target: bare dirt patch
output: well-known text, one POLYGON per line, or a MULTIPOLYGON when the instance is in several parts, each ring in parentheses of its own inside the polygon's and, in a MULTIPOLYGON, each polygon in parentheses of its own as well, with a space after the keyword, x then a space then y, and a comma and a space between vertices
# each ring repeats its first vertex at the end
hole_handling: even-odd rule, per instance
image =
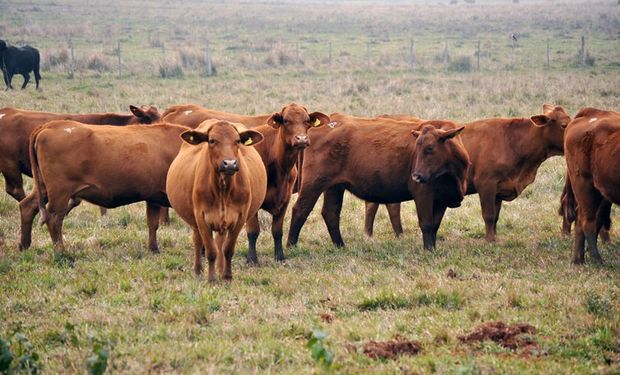
POLYGON ((329 323, 333 322, 334 318, 335 318, 333 314, 329 313, 320 313, 319 315, 322 321, 326 323, 329 323))
POLYGON ((523 336, 525 334, 536 334, 537 331, 535 327, 529 324, 523 323, 508 325, 503 322, 490 322, 477 326, 470 334, 458 336, 459 340, 466 343, 477 342, 488 340, 493 341, 506 348, 515 350, 516 349, 529 350, 537 348, 537 343, 531 337, 523 336))
POLYGON ((382 342, 370 341, 363 346, 363 353, 368 357, 374 359, 394 359, 402 355, 415 355, 419 353, 421 349, 420 343, 416 341, 408 340, 399 335, 397 335, 394 340, 382 342))

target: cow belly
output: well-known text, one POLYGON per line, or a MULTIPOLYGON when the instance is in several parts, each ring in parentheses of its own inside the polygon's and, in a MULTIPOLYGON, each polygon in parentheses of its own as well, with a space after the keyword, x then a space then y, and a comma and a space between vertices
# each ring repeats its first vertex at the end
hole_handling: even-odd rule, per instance
POLYGON ((414 199, 410 192, 406 188, 404 189, 397 187, 386 187, 380 184, 375 185, 375 184, 371 182, 361 186, 358 185, 344 184, 346 190, 350 191, 354 195, 359 198, 367 201, 379 203, 396 203, 414 199))

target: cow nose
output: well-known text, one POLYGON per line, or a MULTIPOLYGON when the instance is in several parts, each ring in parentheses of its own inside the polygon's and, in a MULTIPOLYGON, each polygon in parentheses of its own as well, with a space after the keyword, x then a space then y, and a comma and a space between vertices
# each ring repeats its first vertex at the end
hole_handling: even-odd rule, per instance
POLYGON ((296 135, 295 138, 295 146, 300 147, 305 147, 309 145, 309 140, 307 135, 296 135))
POLYGON ((239 168, 238 163, 236 159, 224 159, 220 164, 219 171, 228 174, 233 174, 239 170, 239 168))
POLYGON ((418 173, 413 173, 412 176, 413 180, 418 183, 425 183, 427 180, 422 174, 418 173))

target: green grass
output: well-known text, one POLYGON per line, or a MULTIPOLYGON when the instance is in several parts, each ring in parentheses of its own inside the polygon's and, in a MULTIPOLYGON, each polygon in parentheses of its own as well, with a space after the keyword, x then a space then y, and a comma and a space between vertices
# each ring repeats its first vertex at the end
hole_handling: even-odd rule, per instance
MULTIPOLYGON (((9 340, 11 353, 30 356, 47 373, 79 373, 103 370, 119 373, 169 372, 184 373, 533 373, 618 373, 620 350, 620 228, 612 226, 611 243, 601 247, 604 265, 571 266, 572 240, 560 237, 561 220, 556 214, 564 177, 564 160, 556 157, 544 162, 535 181, 516 201, 503 203, 496 243, 486 243, 478 196, 467 196, 460 208, 448 211, 439 232, 436 252, 424 251, 413 202, 403 204, 404 237, 395 239, 384 208, 379 209, 373 240, 363 237, 363 202, 345 194, 342 227, 346 248, 337 250, 331 243, 317 207, 307 220, 297 248, 286 250, 286 264, 274 262, 268 215, 260 215, 264 230, 258 241, 260 267, 246 266, 247 242, 243 233, 233 260, 233 282, 212 284, 193 275, 191 230, 174 214, 171 225, 159 228, 160 255, 147 251, 144 203, 121 207, 100 218, 98 208, 86 203, 74 210, 64 222, 66 253, 54 254, 46 228, 35 226, 31 249, 18 253, 19 219, 17 202, 0 192, 0 339, 9 340), (484 322, 529 323, 537 328, 535 352, 528 355, 487 342, 469 346, 456 338, 484 322), (369 340, 391 340, 396 335, 421 342, 422 353, 392 361, 370 360, 360 349, 369 340), (324 313, 334 317, 330 324, 323 319, 324 313)), ((562 105, 573 115, 584 106, 618 109, 620 80, 615 25, 617 6, 571 2, 565 5, 523 2, 506 13, 504 5, 479 0, 477 6, 398 3, 393 7, 367 2, 320 4, 171 4, 130 2, 128 8, 113 0, 107 9, 64 0, 48 4, 15 4, 0 15, 6 38, 13 42, 20 38, 42 47, 44 55, 64 48, 67 34, 73 31, 78 59, 96 53, 108 58, 113 69, 112 42, 122 36, 126 68, 122 80, 113 73, 79 69, 71 80, 61 66, 43 72, 42 90, 0 92, 1 105, 62 112, 127 111, 128 104, 155 104, 162 110, 173 104, 191 102, 218 109, 249 114, 272 112, 293 100, 313 111, 344 112, 363 116, 405 112, 424 118, 444 118, 466 121, 485 117, 534 115, 545 101, 562 105), (185 49, 199 53, 208 29, 219 74, 207 79, 198 68, 186 68, 182 79, 160 79, 157 64, 161 52, 152 40, 161 39, 169 56, 185 49), (451 57, 472 56, 478 37, 483 44, 482 73, 451 71, 433 62, 448 38, 451 57), (290 43, 300 40, 304 66, 272 66, 263 62, 272 51, 270 40, 295 58, 290 43), (586 32, 596 65, 586 68, 574 67, 580 34, 586 32), (415 73, 409 70, 404 56, 413 30, 419 60, 415 73), (511 64, 508 34, 516 30, 522 34, 515 62, 511 64), (546 69, 546 37, 552 39, 552 69, 546 69), (372 69, 366 72, 366 43, 371 39, 372 69), (328 41, 333 41, 333 68, 325 63, 328 41), (256 66, 250 63, 245 45, 254 45, 256 66)), ((612 221, 620 222, 615 208, 612 221)))

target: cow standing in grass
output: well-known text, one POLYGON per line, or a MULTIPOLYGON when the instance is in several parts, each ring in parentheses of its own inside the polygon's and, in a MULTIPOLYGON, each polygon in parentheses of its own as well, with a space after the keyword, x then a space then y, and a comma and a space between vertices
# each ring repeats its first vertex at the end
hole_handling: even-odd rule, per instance
POLYGON ((574 196, 577 209, 577 221, 575 227, 573 260, 574 264, 582 264, 585 259, 585 246, 586 242, 593 261, 599 263, 601 259, 597 243, 597 237, 608 216, 608 208, 612 203, 620 205, 620 113, 612 111, 606 111, 593 108, 586 108, 581 110, 567 128, 564 143, 568 175, 570 182, 569 188, 574 196))
POLYGON ((248 219, 257 213, 265 197, 267 185, 267 175, 259 154, 251 145, 259 143, 263 137, 258 131, 245 129, 242 125, 218 120, 206 120, 195 130, 189 130, 181 134, 184 141, 180 152, 170 167, 167 178, 166 189, 173 208, 192 228, 195 254, 194 270, 196 274, 202 274, 202 249, 204 248, 208 262, 208 281, 216 281, 215 262, 222 278, 226 280, 232 279, 231 261, 239 233, 248 219))
POLYGON ((40 55, 38 50, 30 46, 17 47, 8 45, 4 40, 0 40, 0 71, 2 69, 4 81, 6 86, 6 90, 13 89, 12 84, 12 79, 14 75, 19 74, 23 76, 24 80, 21 89, 25 89, 30 79, 30 72, 33 72, 36 84, 36 89, 39 89, 39 82, 41 78, 40 73, 40 55))

